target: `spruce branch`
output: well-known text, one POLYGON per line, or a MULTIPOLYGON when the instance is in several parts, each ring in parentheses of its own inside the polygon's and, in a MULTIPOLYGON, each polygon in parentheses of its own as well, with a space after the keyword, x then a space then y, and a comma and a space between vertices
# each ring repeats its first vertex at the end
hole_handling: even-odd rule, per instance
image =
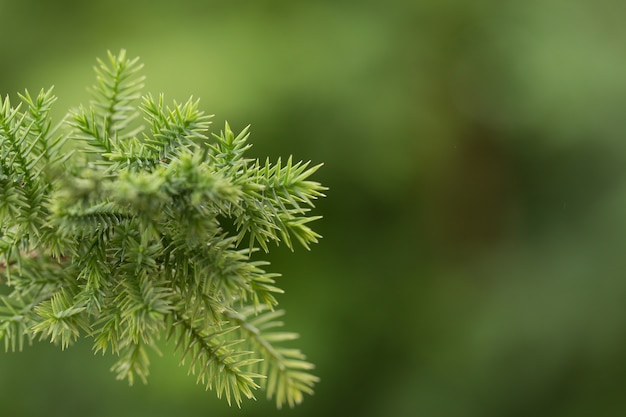
POLYGON ((7 350, 19 350, 39 337, 66 348, 84 336, 92 339, 94 353, 112 353, 118 357, 111 369, 119 379, 148 381, 151 350, 157 350, 161 336, 174 343, 181 358, 198 382, 238 405, 261 389, 280 406, 300 404, 304 394, 312 394, 318 378, 311 374, 313 367, 299 350, 281 346, 298 337, 295 333, 279 331, 283 310, 275 310, 281 290, 276 281, 280 274, 266 271, 269 263, 261 258, 272 242, 293 249, 296 242, 307 249, 321 237, 309 227, 319 216, 310 215, 316 199, 324 197, 324 186, 310 179, 322 165, 294 161, 291 157, 273 162, 248 158, 250 128, 234 133, 227 122, 219 134, 209 133, 211 117, 202 110, 197 99, 167 105, 163 95, 142 94, 145 79, 139 59, 128 59, 123 49, 118 55, 108 53, 108 60, 98 60, 91 102, 71 112, 55 126, 49 116, 56 99, 49 88, 34 96, 25 91, 16 106, 7 98, 0 98, 0 282, 8 291, 0 297, 0 336, 7 350))

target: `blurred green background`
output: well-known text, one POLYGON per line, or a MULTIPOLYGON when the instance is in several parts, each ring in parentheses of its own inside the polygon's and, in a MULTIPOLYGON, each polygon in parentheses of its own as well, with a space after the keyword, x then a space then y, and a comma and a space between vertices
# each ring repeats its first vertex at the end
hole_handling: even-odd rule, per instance
POLYGON ((279 283, 288 293, 279 299, 287 311, 288 328, 302 333, 297 344, 316 365, 321 380, 315 394, 294 410, 278 410, 262 397, 238 410, 193 383, 168 347, 162 358, 154 357, 149 385, 129 387, 107 371, 114 359, 92 355, 89 339, 65 351, 43 342, 18 353, 0 353, 0 414, 4 416, 229 416, 233 415, 494 417, 509 416, 626 416, 626 47, 626 2, 615 0, 532 0, 521 2, 493 0, 320 0, 316 1, 0 0, 0 95, 56 86, 58 119, 67 109, 87 100, 96 57, 123 48, 146 63, 147 91, 181 101, 193 94, 214 117, 216 131, 226 119, 236 131, 252 123, 253 155, 304 159, 326 164, 316 177, 331 189, 315 211, 325 217, 316 226, 325 237, 311 252, 278 250, 271 254, 272 269, 284 274, 279 283))

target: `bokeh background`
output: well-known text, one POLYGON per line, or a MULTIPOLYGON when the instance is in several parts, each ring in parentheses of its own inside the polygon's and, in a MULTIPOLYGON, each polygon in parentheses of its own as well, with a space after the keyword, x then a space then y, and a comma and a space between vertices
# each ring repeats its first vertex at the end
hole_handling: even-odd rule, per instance
POLYGON ((161 358, 154 356, 150 384, 130 388, 107 370, 115 359, 92 355, 89 339, 65 350, 40 342, 20 353, 0 353, 0 415, 7 416, 157 417, 162 416, 399 416, 460 417, 626 415, 626 2, 615 0, 320 0, 314 1, 0 0, 0 94, 16 98, 16 92, 56 86, 58 120, 67 109, 87 100, 96 57, 125 48, 144 62, 148 93, 164 92, 169 100, 200 97, 203 108, 214 115, 215 131, 227 120, 236 131, 252 123, 253 155, 302 159, 325 164, 316 178, 331 188, 326 199, 319 201, 317 212, 325 217, 316 226, 325 237, 311 252, 278 250, 271 254, 272 269, 283 274, 279 284, 288 291, 279 301, 287 311, 287 327, 302 334, 297 344, 316 365, 321 380, 315 394, 294 410, 278 410, 262 397, 235 409, 194 383, 168 347, 161 358))

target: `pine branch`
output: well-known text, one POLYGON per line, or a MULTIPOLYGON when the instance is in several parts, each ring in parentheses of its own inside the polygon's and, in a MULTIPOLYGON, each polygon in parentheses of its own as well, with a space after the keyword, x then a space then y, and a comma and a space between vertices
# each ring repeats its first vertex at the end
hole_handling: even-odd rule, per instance
POLYGON ((308 225, 320 217, 310 215, 315 199, 323 197, 324 186, 310 179, 320 166, 291 160, 261 163, 245 156, 251 146, 249 126, 236 135, 227 123, 220 135, 209 134, 210 116, 201 111, 198 99, 167 105, 160 96, 141 95, 144 79, 140 62, 121 53, 108 55, 108 61, 98 61, 92 102, 74 111, 54 128, 49 114, 56 99, 49 88, 34 96, 25 91, 18 106, 12 106, 8 97, 0 100, 0 284, 8 287, 7 295, 0 296, 0 336, 7 350, 18 350, 38 337, 66 348, 83 336, 92 338, 94 351, 119 355, 111 369, 119 379, 147 381, 150 363, 149 350, 155 350, 162 334, 175 343, 182 359, 200 383, 239 406, 245 398, 254 398, 254 391, 263 387, 278 406, 300 404, 304 394, 312 394, 317 378, 310 373, 312 366, 297 349, 286 349, 277 345, 295 338, 295 334, 270 330, 279 327, 276 294, 283 293, 275 280, 281 275, 266 271, 269 263, 260 258, 272 242, 294 249, 293 240, 308 248, 320 238, 308 225), (143 113, 147 128, 142 127, 139 115, 143 113))
POLYGON ((303 247, 309 249, 310 243, 317 243, 320 236, 305 224, 320 217, 305 217, 309 209, 301 206, 314 207, 313 200, 324 196, 323 192, 326 188, 317 182, 306 180, 320 168, 321 164, 308 169, 309 162, 294 164, 290 157, 283 168, 280 158, 275 165, 268 161, 262 166, 259 162, 243 158, 243 153, 252 146, 248 143, 248 127, 236 137, 226 122, 225 130, 214 136, 218 143, 211 146, 213 164, 231 176, 236 184, 240 184, 242 192, 241 198, 225 215, 233 218, 238 232, 237 238, 240 243, 248 236, 251 249, 257 243, 265 252, 269 252, 268 242, 284 243, 293 250, 291 236, 295 237, 303 247))
POLYGON ((299 337, 297 333, 276 331, 271 329, 282 327, 283 323, 276 320, 284 315, 284 311, 280 310, 265 312, 258 315, 259 307, 244 309, 240 313, 234 312, 225 312, 226 316, 238 325, 240 337, 246 341, 250 349, 259 353, 263 361, 256 367, 257 371, 264 375, 268 375, 267 380, 264 384, 269 399, 275 396, 276 405, 280 409, 286 402, 291 408, 302 402, 304 393, 313 394, 313 387, 320 379, 309 373, 314 367, 299 350, 282 348, 274 344, 295 340, 299 337))
POLYGON ((198 109, 199 101, 192 98, 182 105, 177 103, 171 108, 164 104, 164 96, 160 95, 157 103, 151 95, 144 97, 141 109, 145 115, 145 119, 151 124, 151 135, 144 135, 145 144, 152 152, 153 158, 161 160, 169 160, 179 155, 181 151, 188 150, 198 143, 207 139, 205 134, 210 124, 209 120, 212 116, 206 115, 198 109))
MULTIPOLYGON (((40 162, 45 155, 42 150, 48 139, 41 130, 47 131, 46 123, 40 120, 44 117, 36 118, 20 112, 22 103, 15 107, 11 106, 8 96, 5 100, 0 99, 0 196, 4 197, 0 206, 0 213, 4 215, 3 227, 14 232, 15 243, 21 243, 22 238, 29 235, 39 236, 47 215, 46 203, 51 185, 41 176, 43 168, 40 162)), ((44 102, 38 110, 47 114, 52 97, 42 97, 44 102)), ((32 106, 30 110, 35 111, 32 106)))
POLYGON ((144 343, 138 341, 125 345, 121 350, 120 359, 111 367, 111 371, 117 373, 116 378, 119 380, 128 380, 129 385, 133 385, 136 377, 142 380, 142 382, 147 383, 147 378, 149 374, 149 358, 144 343))
POLYGON ((208 329, 202 320, 192 320, 175 311, 173 318, 169 338, 176 338, 176 348, 181 351, 181 364, 184 364, 185 359, 190 359, 189 372, 197 375, 197 381, 204 384, 208 390, 214 388, 219 399, 224 393, 229 404, 233 398, 238 407, 242 401, 242 395, 248 398, 254 398, 253 391, 260 387, 254 380, 265 377, 262 375, 246 371, 242 369, 257 362, 257 359, 247 357, 252 352, 235 350, 234 347, 242 342, 242 340, 230 340, 225 337, 236 328, 232 327, 208 329))
POLYGON ((126 53, 123 49, 116 57, 110 51, 108 55, 109 63, 99 59, 95 68, 97 84, 91 90, 94 99, 92 103, 94 110, 94 114, 98 116, 99 127, 101 131, 106 131, 107 136, 118 141, 133 136, 138 132, 134 131, 126 133, 122 132, 140 115, 133 103, 141 98, 141 92, 144 86, 145 77, 139 73, 143 67, 138 58, 126 59, 126 53))
POLYGON ((31 321, 29 316, 32 304, 27 302, 15 295, 11 297, 0 296, 0 339, 4 339, 5 351, 21 351, 24 346, 24 339, 27 338, 29 342, 32 342, 33 336, 29 331, 31 321))
POLYGON ((41 333, 41 339, 49 338, 51 342, 56 343, 60 341, 63 349, 67 347, 79 337, 82 331, 88 331, 88 319, 84 313, 85 306, 76 305, 66 291, 62 291, 55 293, 50 300, 43 301, 35 307, 35 312, 39 319, 37 323, 32 326, 32 330, 33 334, 41 333))

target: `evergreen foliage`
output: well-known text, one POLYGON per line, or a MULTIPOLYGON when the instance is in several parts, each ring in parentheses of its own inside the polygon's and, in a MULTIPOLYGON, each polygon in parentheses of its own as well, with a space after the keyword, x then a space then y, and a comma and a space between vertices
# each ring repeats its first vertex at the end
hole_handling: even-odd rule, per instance
POLYGON ((128 59, 123 51, 96 65, 97 84, 92 89, 93 102, 69 114, 56 128, 51 127, 50 110, 55 100, 51 89, 34 96, 24 92, 17 107, 0 97, 0 281, 8 290, 0 299, 0 336, 7 350, 20 350, 35 339, 48 340, 65 348, 82 336, 92 337, 94 351, 119 355, 112 369, 119 379, 146 381, 149 371, 149 351, 162 335, 175 344, 182 360, 199 381, 238 406, 244 397, 253 398, 255 389, 265 388, 268 398, 274 398, 278 407, 298 404, 319 379, 310 373, 312 366, 298 350, 282 346, 298 335, 280 330, 282 310, 278 310, 275 295, 282 292, 275 282, 277 274, 266 271, 267 263, 253 253, 269 250, 271 243, 283 243, 293 250, 296 241, 306 249, 320 237, 308 225, 319 217, 308 215, 315 199, 323 196, 324 187, 308 178, 320 167, 291 160, 273 162, 248 159, 245 154, 250 147, 248 128, 235 135, 227 123, 218 135, 207 136, 211 116, 201 111, 197 100, 167 105, 162 96, 142 95, 144 79, 138 59, 128 59))

